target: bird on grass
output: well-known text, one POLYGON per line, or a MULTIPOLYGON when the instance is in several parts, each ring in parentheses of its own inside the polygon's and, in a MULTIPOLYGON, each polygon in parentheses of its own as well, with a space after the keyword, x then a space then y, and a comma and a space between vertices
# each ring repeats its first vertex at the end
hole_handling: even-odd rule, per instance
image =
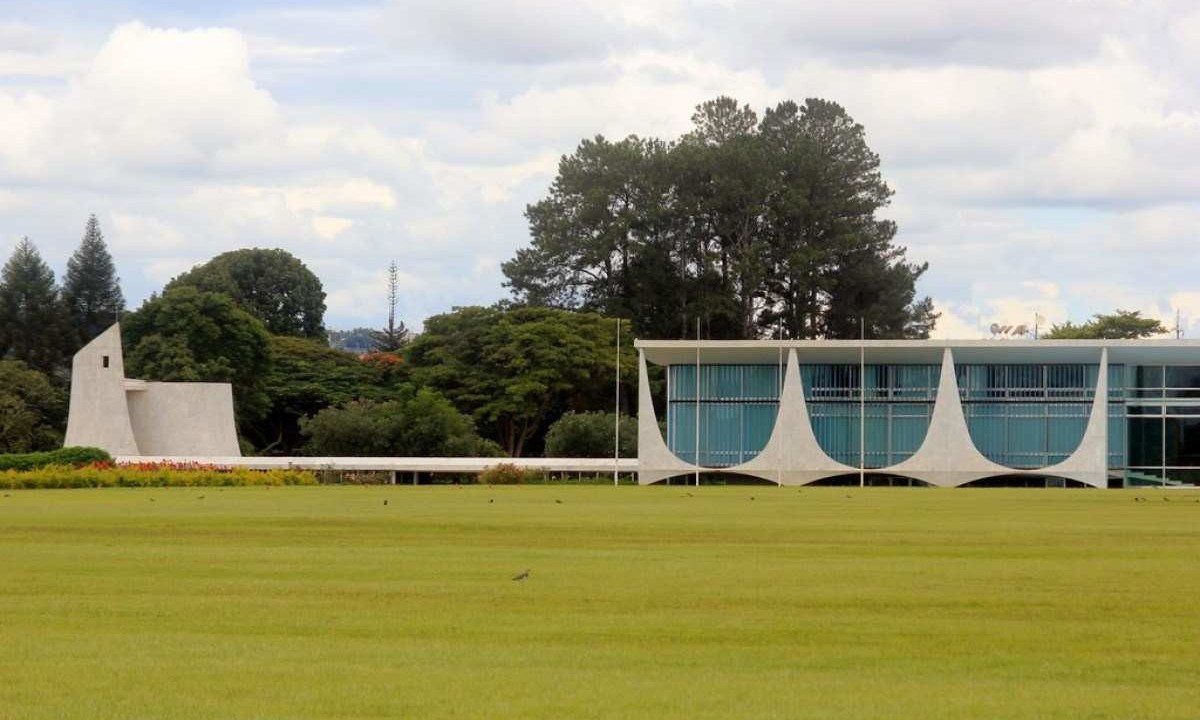
POLYGON ((386 498, 383 502, 383 505, 386 506, 390 503, 389 502, 386 498))
POLYGON ((555 503, 558 504, 563 504, 563 501, 560 499, 555 499, 555 503))
POLYGON ((489 504, 494 503, 494 498, 489 498, 489 504))
POLYGON ((529 578, 531 570, 527 569, 512 578, 513 581, 523 581, 529 578))
POLYGON ((749 500, 753 501, 755 500, 755 496, 751 496, 750 495, 749 500))
POLYGON ((199 500, 201 500, 205 499, 205 496, 203 495, 199 496, 197 496, 198 501, 199 500))

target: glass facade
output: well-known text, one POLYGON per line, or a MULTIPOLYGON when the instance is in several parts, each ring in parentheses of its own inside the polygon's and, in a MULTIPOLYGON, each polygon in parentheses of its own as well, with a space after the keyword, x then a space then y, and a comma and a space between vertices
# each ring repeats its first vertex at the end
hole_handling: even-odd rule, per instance
POLYGON ((940 371, 938 365, 891 365, 869 364, 865 366, 865 383, 860 384, 858 364, 802 365, 800 369, 811 424, 818 443, 829 457, 856 468, 862 460, 865 468, 877 469, 898 463, 912 455, 924 440, 932 413, 940 371), (860 410, 865 408, 865 422, 860 422, 860 410), (860 443, 860 427, 865 433, 865 442, 860 443))
POLYGON ((1200 366, 1137 366, 1128 373, 1130 387, 1127 396, 1128 465, 1125 476, 1127 484, 1200 484, 1200 366))
POLYGON ((698 384, 695 365, 671 365, 668 372, 667 443, 679 458, 689 462, 697 462, 697 415, 699 411, 699 464, 709 467, 728 467, 752 460, 765 446, 773 430, 778 407, 781 374, 779 365, 714 365, 701 365, 698 384))
MULTIPOLYGON (((1077 449, 1086 429, 1093 403, 1099 370, 1099 364, 962 364, 955 367, 963 410, 972 439, 981 453, 994 462, 1018 469, 1037 469, 1063 461, 1077 449)), ((1124 421, 1121 401, 1124 396, 1124 366, 1110 365, 1108 371, 1109 393, 1109 467, 1124 466, 1124 421)))

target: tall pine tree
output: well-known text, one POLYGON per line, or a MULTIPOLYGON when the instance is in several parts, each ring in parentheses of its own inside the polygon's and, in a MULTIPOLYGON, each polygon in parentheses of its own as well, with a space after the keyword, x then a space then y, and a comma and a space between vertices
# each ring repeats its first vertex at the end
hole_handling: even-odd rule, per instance
POLYGON ((389 310, 387 326, 383 330, 370 332, 375 351, 384 352, 398 352, 408 341, 411 332, 405 327, 403 322, 396 324, 395 314, 398 297, 398 269, 396 264, 393 260, 388 267, 388 296, 389 310))
POLYGON ((0 272, 0 357, 13 357, 42 372, 52 373, 64 367, 76 341, 67 309, 56 286, 53 272, 43 260, 32 242, 26 237, 18 243, 11 257, 0 272))
POLYGON ((124 301, 112 258, 107 248, 96 217, 93 213, 88 218, 81 243, 68 262, 63 287, 63 296, 69 310, 72 323, 80 343, 85 344, 110 326, 124 309, 124 301))

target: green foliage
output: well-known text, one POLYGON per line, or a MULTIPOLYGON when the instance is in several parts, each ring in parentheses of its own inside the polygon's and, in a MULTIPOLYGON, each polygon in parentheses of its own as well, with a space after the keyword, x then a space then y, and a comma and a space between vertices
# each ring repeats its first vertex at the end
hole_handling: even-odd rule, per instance
POLYGON ((327 407, 343 405, 357 399, 385 399, 397 383, 390 366, 362 360, 352 354, 330 348, 317 341, 299 337, 272 336, 269 341, 271 365, 262 382, 263 391, 270 401, 270 406, 265 416, 247 427, 246 431, 264 452, 286 455, 296 454, 304 442, 300 429, 300 419, 316 414, 327 407))
MULTIPOLYGON (((510 456, 521 456, 527 444, 556 416, 569 409, 584 411, 612 406, 616 321, 591 313, 577 313, 541 307, 495 308, 468 307, 426 319, 424 332, 405 348, 414 382, 436 388, 461 410, 470 414, 485 434, 497 440, 510 456)), ((631 342, 624 340, 621 360, 623 377, 632 385, 636 378, 636 357, 631 342)))
POLYGON ((504 485, 539 484, 545 482, 545 474, 539 471, 530 469, 522 469, 511 463, 502 463, 485 468, 478 476, 478 483, 488 485, 504 485))
POLYGON ((261 320, 272 334, 306 337, 323 341, 327 338, 322 318, 325 310, 325 295, 320 280, 298 259, 284 250, 252 248, 226 252, 172 280, 165 291, 187 286, 228 295, 242 308, 261 320))
POLYGON ((300 423, 301 431, 308 441, 304 447, 306 454, 318 456, 406 456, 429 457, 460 456, 499 456, 503 454, 496 445, 479 437, 470 418, 458 412, 450 402, 431 389, 403 385, 386 401, 357 400, 339 407, 327 408, 300 423))
POLYGON ((185 286, 169 289, 161 296, 153 296, 123 321, 123 333, 126 346, 126 366, 129 376, 158 381, 227 382, 233 385, 234 401, 240 425, 244 428, 263 417, 270 405, 264 386, 270 367, 269 335, 260 321, 235 305, 228 296, 185 286))
POLYGON ((0 470, 9 471, 26 471, 51 466, 62 468, 76 468, 95 463, 110 463, 114 460, 105 450, 89 447, 68 447, 50 451, 0 455, 0 470))
POLYGON ((0 360, 0 452, 27 452, 57 448, 61 444, 66 417, 67 405, 66 391, 52 383, 44 374, 28 368, 20 361, 0 360))
POLYGON ((1139 311, 1118 310, 1113 314, 1097 314, 1090 320, 1078 326, 1070 322, 1053 325, 1050 331, 1042 335, 1042 339, 1133 339, 1144 338, 1168 332, 1158 319, 1142 318, 1139 311))
POLYGON ((48 465, 37 469, 0 471, 0 488, 13 489, 137 487, 272 486, 295 485, 316 485, 317 481, 313 472, 289 469, 282 469, 262 471, 238 468, 151 466, 97 466, 75 467, 64 465, 48 465))
MULTIPOLYGON (((612 457, 614 450, 614 414, 601 412, 577 413, 567 412, 550 426, 545 437, 545 457, 586 457, 595 458, 612 457)), ((637 420, 632 417, 623 414, 620 418, 620 457, 637 457, 637 420)))
POLYGON ((866 143, 864 128, 835 103, 818 99, 781 103, 761 116, 726 96, 701 104, 693 116, 693 131, 674 141, 632 137, 613 143, 602 137, 582 141, 573 155, 563 157, 547 198, 526 208, 533 242, 502 267, 517 300, 531 304, 591 310, 632 318, 638 335, 665 338, 694 337, 696 318, 701 318, 706 338, 752 338, 771 334, 779 322, 789 338, 859 337, 858 316, 865 316, 867 337, 927 337, 937 317, 928 298, 916 299, 915 284, 927 266, 906 262, 904 248, 894 244, 896 224, 876 216, 893 194, 881 177, 879 158, 866 143))
POLYGON ((105 243, 95 214, 89 216, 81 243, 68 262, 63 285, 63 296, 71 317, 72 323, 81 345, 86 344, 115 322, 124 308, 124 301, 113 261, 105 243))
POLYGON ((16 359, 35 369, 50 374, 63 368, 76 342, 67 308, 55 283, 54 274, 28 238, 23 238, 17 245, 12 255, 0 272, 0 358, 9 357, 16 359))

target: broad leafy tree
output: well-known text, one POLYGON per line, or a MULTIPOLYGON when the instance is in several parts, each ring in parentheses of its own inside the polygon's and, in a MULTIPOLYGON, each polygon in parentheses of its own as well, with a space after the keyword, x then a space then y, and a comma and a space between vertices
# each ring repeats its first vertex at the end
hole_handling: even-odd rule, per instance
POLYGON ((865 130, 836 103, 818 99, 781 103, 762 114, 723 96, 700 105, 693 116, 693 130, 674 141, 631 137, 614 143, 601 137, 583 141, 572 155, 562 158, 548 197, 526 208, 533 242, 503 266, 508 285, 520 302, 630 316, 639 334, 660 337, 692 337, 699 318, 705 338, 750 338, 773 334, 780 325, 788 337, 857 337, 862 316, 868 337, 927 337, 937 317, 928 298, 917 298, 915 284, 927 267, 906 261, 904 248, 894 243, 896 224, 879 216, 893 193, 881 177, 879 158, 866 143, 865 130))
POLYGON ((61 446, 66 417, 67 399, 65 391, 55 385, 42 373, 30 369, 20 361, 0 360, 0 453, 26 452, 53 449, 61 446))
POLYGON ((166 289, 189 286, 205 291, 224 293, 234 300, 239 306, 262 321, 272 334, 306 337, 326 341, 326 332, 324 327, 325 295, 320 280, 298 259, 284 250, 253 248, 223 253, 172 280, 166 289))
MULTIPOLYGON (((615 367, 615 321, 592 313, 577 313, 540 307, 494 308, 468 307, 427 319, 424 332, 405 348, 413 381, 440 391, 462 411, 471 415, 485 436, 495 439, 510 455, 521 456, 551 421, 567 410, 593 410, 611 407, 615 367)), ((623 340, 622 374, 633 385, 635 362, 631 342, 623 340)))
POLYGON ((76 342, 67 307, 63 302, 52 271, 42 259, 35 246, 28 238, 24 238, 17 245, 13 253, 0 272, 0 357, 9 357, 20 360, 32 368, 51 374, 65 367, 76 342))
POLYGON ((407 456, 430 457, 455 456, 499 456, 503 454, 497 444, 480 438, 471 419, 457 410, 447 399, 430 389, 403 385, 386 401, 357 400, 338 407, 324 409, 311 418, 302 422, 303 433, 309 439, 304 449, 309 455, 332 456, 407 456))
POLYGON ((93 213, 88 219, 81 243, 68 262, 63 285, 63 296, 69 310, 73 325, 81 345, 90 341, 117 320, 124 309, 124 301, 113 261, 100 230, 97 218, 93 213))
POLYGON ((246 428, 247 437, 264 453, 284 455, 296 454, 305 441, 300 432, 300 421, 328 407, 344 405, 352 401, 362 399, 377 400, 387 398, 397 384, 388 365, 328 347, 310 339, 284 336, 271 336, 270 343, 271 365, 262 382, 262 389, 270 401, 266 415, 246 428))
POLYGON ((264 386, 269 374, 271 356, 269 344, 270 337, 260 320, 240 308, 226 295, 184 286, 169 289, 161 296, 153 296, 123 321, 123 337, 126 347, 126 368, 131 377, 163 381, 228 382, 233 385, 234 400, 240 426, 245 434, 247 427, 264 416, 270 405, 264 386))
POLYGON ((1165 333, 1167 330, 1158 319, 1140 317, 1140 311, 1117 310, 1112 314, 1095 314, 1092 319, 1079 325, 1069 322, 1053 325, 1050 331, 1043 335, 1043 339, 1137 339, 1165 333))

